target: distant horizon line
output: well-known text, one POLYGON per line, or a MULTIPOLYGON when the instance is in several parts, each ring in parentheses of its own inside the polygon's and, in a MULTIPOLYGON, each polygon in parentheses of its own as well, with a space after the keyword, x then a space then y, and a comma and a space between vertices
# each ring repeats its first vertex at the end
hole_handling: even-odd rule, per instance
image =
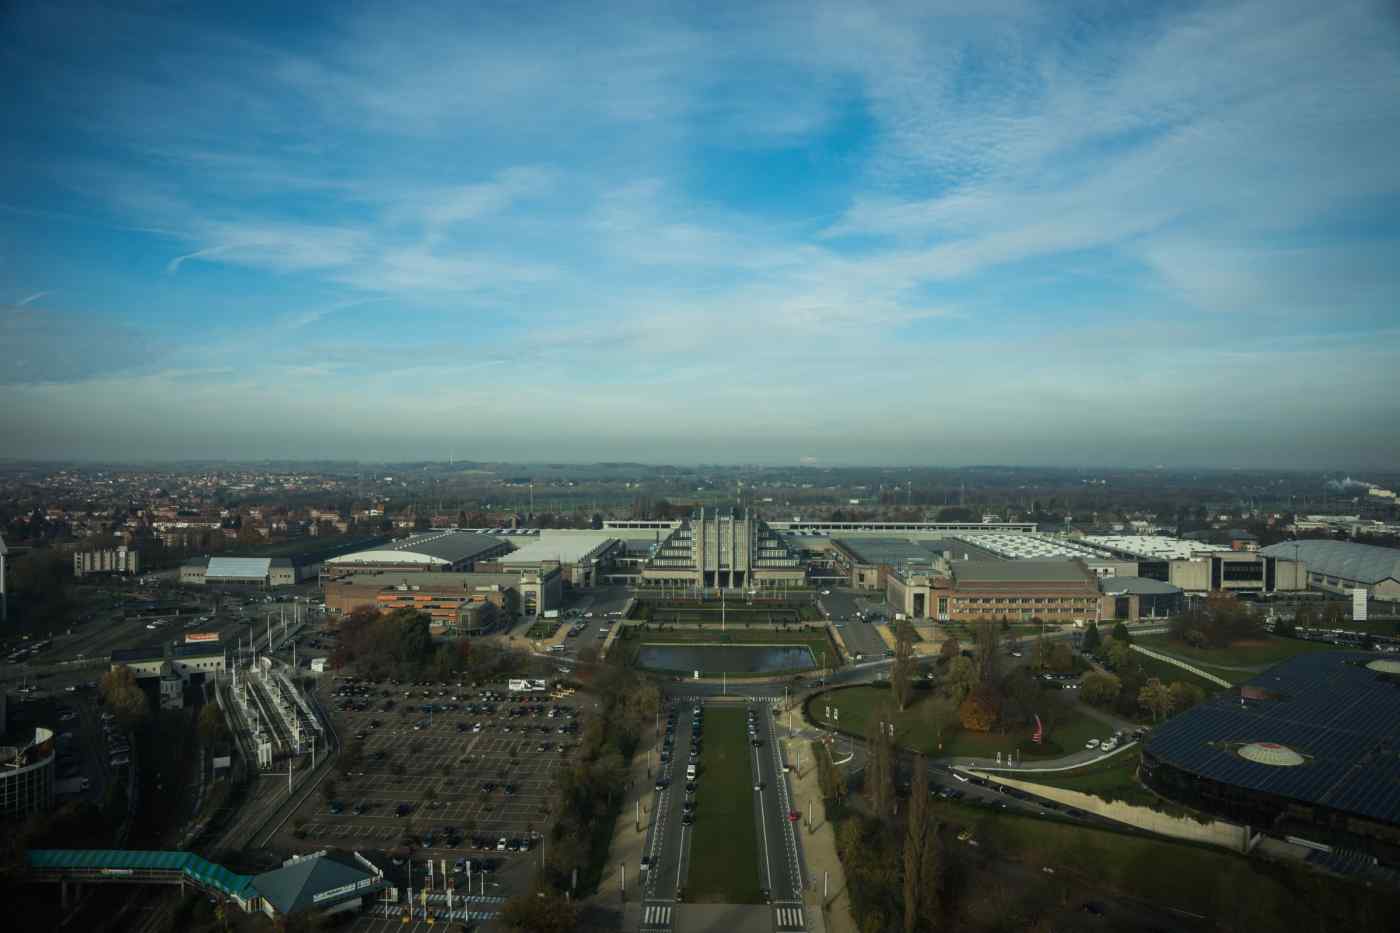
POLYGON ((449 467, 480 465, 587 467, 592 466, 633 466, 653 468, 737 468, 830 470, 835 469, 931 470, 1032 470, 1069 472, 1116 471, 1187 472, 1247 472, 1289 474, 1371 473, 1400 476, 1400 469, 1377 469, 1350 467, 1287 468, 1271 466, 1217 466, 1194 464, 1170 466, 1162 464, 1067 465, 994 463, 972 463, 952 465, 863 462, 830 462, 804 463, 740 461, 720 462, 647 461, 629 459, 609 460, 530 459, 462 460, 435 459, 417 460, 382 460, 343 458, 259 458, 243 459, 186 457, 135 460, 115 458, 54 457, 50 458, 0 458, 0 467, 64 465, 130 467, 196 465, 341 465, 405 467, 440 466, 449 467))

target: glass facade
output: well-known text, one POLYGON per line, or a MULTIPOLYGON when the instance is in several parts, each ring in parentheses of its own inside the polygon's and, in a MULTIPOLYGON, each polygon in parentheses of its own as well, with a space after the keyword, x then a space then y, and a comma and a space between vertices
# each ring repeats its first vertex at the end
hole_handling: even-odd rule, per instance
POLYGON ((54 801, 54 767, 55 757, 53 732, 40 728, 35 730, 35 742, 26 748, 7 750, 14 752, 0 766, 0 815, 7 819, 21 819, 31 814, 49 809, 54 801))

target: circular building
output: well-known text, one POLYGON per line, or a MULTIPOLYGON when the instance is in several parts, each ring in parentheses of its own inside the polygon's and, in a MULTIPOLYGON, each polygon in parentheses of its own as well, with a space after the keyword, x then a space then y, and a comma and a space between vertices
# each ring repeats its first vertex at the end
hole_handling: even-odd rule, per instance
POLYGON ((1224 693, 1156 727, 1142 750, 1142 780, 1159 793, 1203 811, 1266 833, 1367 852, 1384 862, 1400 865, 1400 663, 1369 652, 1327 651, 1297 656, 1250 680, 1236 691, 1224 693))
POLYGON ((0 747, 0 816, 9 820, 22 819, 34 813, 50 809, 54 800, 55 744, 53 731, 41 727, 35 729, 33 740, 23 747, 0 747))

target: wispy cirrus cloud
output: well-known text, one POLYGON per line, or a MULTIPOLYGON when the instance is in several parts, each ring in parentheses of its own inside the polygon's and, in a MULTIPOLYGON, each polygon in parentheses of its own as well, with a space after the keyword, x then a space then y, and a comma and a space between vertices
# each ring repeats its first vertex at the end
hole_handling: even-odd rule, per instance
MULTIPOLYGON (((560 405, 587 412, 559 436, 614 435, 620 424, 660 423, 669 410, 704 449, 747 407, 797 433, 767 432, 831 463, 822 421, 845 412, 886 450, 912 457, 896 426, 868 412, 922 397, 957 450, 1006 451, 1001 435, 1082 431, 1071 411, 1136 414, 1174 400, 1153 429, 1181 439, 1220 411, 1208 398, 1242 372, 1259 396, 1292 399, 1318 386, 1289 370, 1307 340, 1342 335, 1309 363, 1391 335, 1400 285, 1400 97, 1394 21, 1382 0, 1240 0, 1181 8, 1040 2, 873 4, 822 1, 705 9, 548 7, 536 16, 483 4, 313 6, 297 32, 182 13, 155 15, 50 4, 16 13, 0 81, 35 88, 33 100, 0 103, 13 127, 43 118, 52 131, 7 149, 5 177, 36 180, 0 189, 0 223, 27 247, 20 270, 0 266, 0 282, 22 297, 38 283, 61 283, 66 306, 93 308, 132 332, 198 334, 183 351, 215 369, 234 359, 320 401, 361 390, 364 355, 401 359, 449 345, 462 359, 415 370, 423 379, 375 381, 376 407, 404 439, 426 415, 417 391, 431 383, 436 412, 495 399, 462 368, 531 358, 538 382, 512 391, 513 412, 560 405), (942 411, 931 372, 979 386, 957 413, 942 411), (782 411, 812 389, 814 369, 828 398, 812 418, 782 411), (34 237, 44 217, 78 218, 66 236, 34 237), (1119 364, 1134 341, 1154 346, 1151 366, 1119 364), (286 346, 265 352, 268 325, 286 346), (1230 355, 1245 333, 1252 355, 1230 355)), ((1377 418, 1389 411, 1366 372, 1336 374, 1377 418)), ((1218 429, 1243 456, 1279 422, 1218 429)), ((1376 459, 1400 453, 1372 439, 1376 459)), ((1072 449, 1095 451, 1089 432, 1072 449)))

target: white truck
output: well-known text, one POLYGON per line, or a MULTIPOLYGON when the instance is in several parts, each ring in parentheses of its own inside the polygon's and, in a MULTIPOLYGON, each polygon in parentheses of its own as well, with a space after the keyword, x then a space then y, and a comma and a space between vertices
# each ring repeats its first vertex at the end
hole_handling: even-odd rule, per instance
POLYGON ((559 618, 560 613, 558 609, 552 609, 543 611, 542 617, 546 619, 555 619, 559 618))
POLYGON ((511 693, 525 693, 548 692, 548 685, 547 681, 539 679, 513 679, 508 680, 508 688, 511 693))

